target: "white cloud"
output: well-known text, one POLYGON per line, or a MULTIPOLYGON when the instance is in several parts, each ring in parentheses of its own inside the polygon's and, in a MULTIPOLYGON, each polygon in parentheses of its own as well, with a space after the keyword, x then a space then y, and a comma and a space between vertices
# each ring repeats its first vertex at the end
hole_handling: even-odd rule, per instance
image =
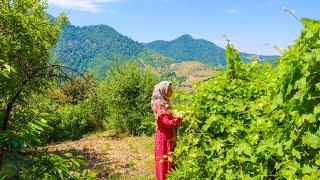
MULTIPOLYGON (((122 1, 120 0, 48 0, 49 4, 50 4, 63 8, 72 8, 83 11, 92 12, 99 12, 102 10, 99 8, 99 4, 106 3, 114 3, 122 1)), ((115 12, 113 9, 112 12, 115 12)))
POLYGON ((236 9, 229 9, 228 8, 227 13, 232 14, 237 14, 239 11, 236 9))

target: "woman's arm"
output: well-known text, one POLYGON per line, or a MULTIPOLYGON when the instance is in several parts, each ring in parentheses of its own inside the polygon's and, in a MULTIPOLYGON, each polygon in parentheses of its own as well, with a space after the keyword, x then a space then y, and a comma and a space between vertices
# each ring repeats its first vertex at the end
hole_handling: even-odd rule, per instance
POLYGON ((181 122, 182 119, 179 117, 174 117, 170 114, 162 114, 158 117, 157 122, 159 126, 160 124, 164 126, 164 127, 171 128, 178 126, 181 122))

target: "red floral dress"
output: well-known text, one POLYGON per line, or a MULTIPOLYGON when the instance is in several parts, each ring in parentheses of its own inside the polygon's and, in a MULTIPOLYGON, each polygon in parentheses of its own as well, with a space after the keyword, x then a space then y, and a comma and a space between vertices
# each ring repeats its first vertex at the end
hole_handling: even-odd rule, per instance
POLYGON ((160 100, 159 101, 155 103, 156 108, 154 109, 156 110, 155 114, 157 114, 157 119, 156 121, 157 125, 155 141, 155 153, 156 175, 156 179, 159 180, 165 180, 167 175, 171 168, 172 163, 172 159, 170 156, 170 152, 174 151, 173 150, 173 149, 174 128, 181 122, 181 118, 177 118, 173 116, 170 109, 166 103, 160 100))

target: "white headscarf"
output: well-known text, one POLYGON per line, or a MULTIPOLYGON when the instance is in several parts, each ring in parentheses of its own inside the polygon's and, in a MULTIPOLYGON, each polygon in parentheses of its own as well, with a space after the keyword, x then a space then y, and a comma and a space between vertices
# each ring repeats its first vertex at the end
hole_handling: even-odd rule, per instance
MULTIPOLYGON (((168 87, 173 83, 169 81, 162 81, 156 85, 153 92, 151 102, 151 106, 156 118, 161 114, 157 114, 159 111, 156 109, 160 106, 158 106, 159 103, 164 104, 170 105, 169 104, 169 100, 166 96, 168 91, 168 87)), ((170 109, 168 106, 168 111, 170 111, 170 109)))

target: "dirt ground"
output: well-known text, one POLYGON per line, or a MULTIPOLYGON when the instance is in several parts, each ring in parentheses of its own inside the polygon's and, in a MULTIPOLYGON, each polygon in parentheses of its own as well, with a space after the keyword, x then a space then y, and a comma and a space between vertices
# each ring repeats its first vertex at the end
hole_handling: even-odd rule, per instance
POLYGON ((154 137, 133 137, 122 135, 115 135, 109 132, 104 132, 91 135, 88 136, 76 141, 70 141, 57 144, 48 145, 46 148, 49 152, 63 153, 68 152, 84 155, 88 162, 88 168, 96 172, 97 174, 97 179, 113 179, 144 180, 155 179, 154 158, 153 150, 154 142, 154 137))

